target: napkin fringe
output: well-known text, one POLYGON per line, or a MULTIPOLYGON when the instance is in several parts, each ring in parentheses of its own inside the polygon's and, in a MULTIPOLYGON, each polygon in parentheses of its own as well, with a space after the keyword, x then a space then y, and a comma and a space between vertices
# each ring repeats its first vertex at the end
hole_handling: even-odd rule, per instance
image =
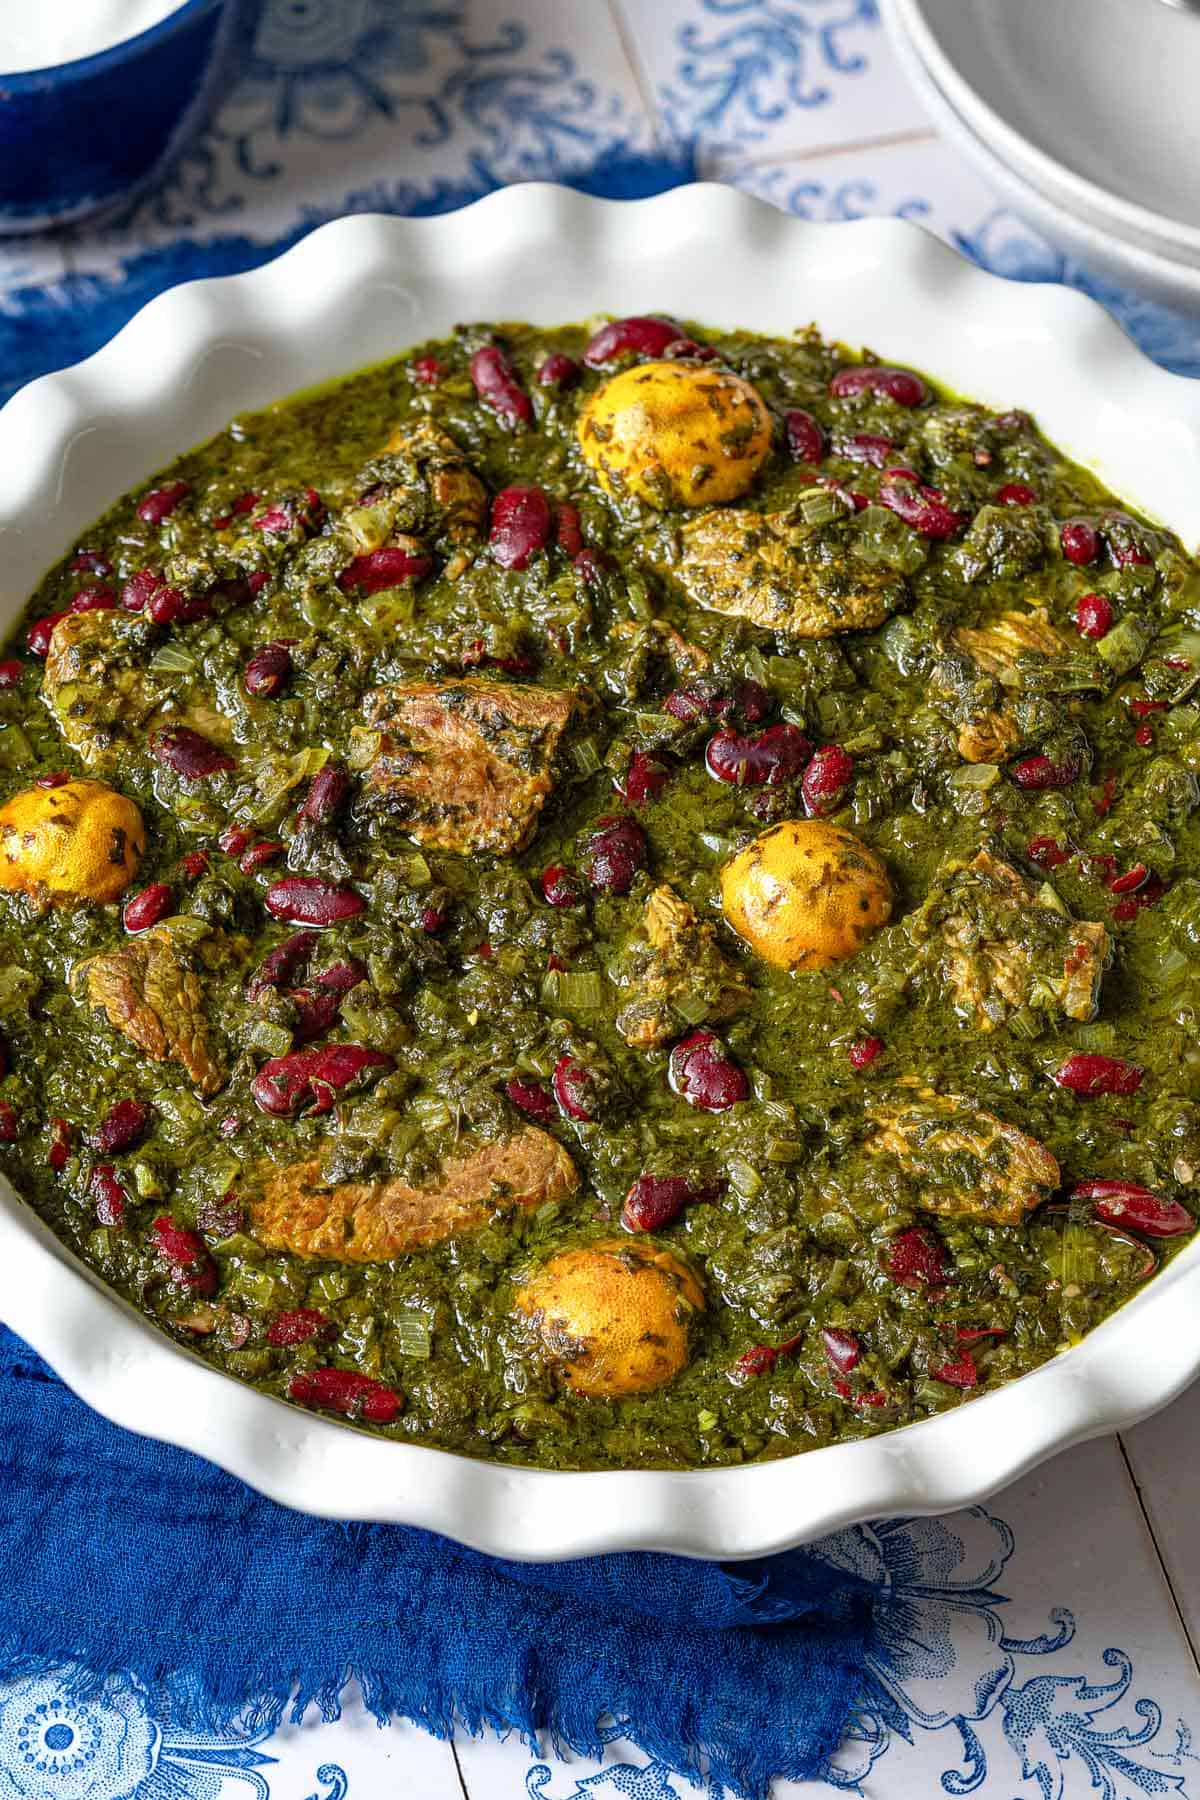
POLYGON ((232 1660, 198 1634, 181 1671, 164 1651, 132 1646, 120 1621, 105 1635, 95 1620, 73 1637, 60 1617, 37 1617, 0 1643, 0 1681, 55 1671, 66 1690, 81 1701, 98 1699, 110 1678, 135 1679, 195 1731, 219 1734, 275 1731, 286 1719, 298 1725, 312 1706, 326 1723, 336 1722, 355 1689, 380 1727, 404 1719, 443 1741, 463 1731, 478 1737, 490 1730, 503 1738, 515 1733, 535 1753, 601 1758, 615 1737, 634 1742, 660 1769, 708 1787, 716 1796, 728 1791, 750 1800, 768 1800, 774 1780, 824 1780, 839 1746, 844 1718, 839 1712, 815 1738, 810 1726, 782 1756, 779 1737, 755 1740, 745 1720, 732 1720, 718 1697, 700 1700, 668 1682, 658 1699, 635 1669, 626 1690, 603 1665, 556 1660, 515 1645, 507 1669, 494 1665, 470 1678, 438 1667, 434 1645, 429 1659, 405 1669, 351 1663, 286 1667, 267 1649, 258 1663, 232 1660))

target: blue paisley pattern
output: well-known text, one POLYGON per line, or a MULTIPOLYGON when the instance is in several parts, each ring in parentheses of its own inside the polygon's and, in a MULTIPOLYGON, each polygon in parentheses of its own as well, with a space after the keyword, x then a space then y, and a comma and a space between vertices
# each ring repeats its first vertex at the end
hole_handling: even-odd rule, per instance
MULTIPOLYGON (((980 1507, 941 1519, 895 1519, 847 1529, 811 1547, 828 1561, 867 1580, 875 1594, 864 1687, 856 1718, 826 1776, 829 1787, 856 1792, 897 1740, 921 1746, 921 1734, 947 1733, 940 1788, 948 1796, 964 1796, 981 1790, 1022 1800, 1139 1800, 1139 1796, 1174 1795, 1187 1800, 1187 1765, 1195 1763, 1189 1727, 1179 1720, 1172 1743, 1162 1744, 1162 1711, 1152 1699, 1138 1697, 1120 1716, 1134 1679, 1131 1658, 1121 1649, 1107 1648, 1099 1659, 1113 1679, 1093 1679, 1068 1667, 1078 1653, 1074 1616, 1062 1607, 1049 1611, 1046 1630, 1026 1639, 1007 1636, 1000 1616, 1010 1600, 997 1586, 1015 1549, 1008 1523, 980 1507)), ((568 1785, 546 1762, 534 1763, 526 1773, 527 1800, 594 1800, 613 1792, 632 1800, 667 1800, 689 1791, 659 1759, 614 1761, 568 1785)), ((604 1731, 607 1742, 636 1738, 636 1722, 622 1721, 604 1731)), ((905 1791, 884 1782, 877 1793, 905 1791)))
POLYGON ((871 63, 862 45, 870 42, 869 29, 879 23, 874 0, 703 0, 699 17, 681 24, 677 34, 679 59, 674 79, 662 89, 661 100, 665 116, 676 131, 744 146, 764 141, 792 106, 811 110, 831 104, 840 83, 865 76, 871 63))

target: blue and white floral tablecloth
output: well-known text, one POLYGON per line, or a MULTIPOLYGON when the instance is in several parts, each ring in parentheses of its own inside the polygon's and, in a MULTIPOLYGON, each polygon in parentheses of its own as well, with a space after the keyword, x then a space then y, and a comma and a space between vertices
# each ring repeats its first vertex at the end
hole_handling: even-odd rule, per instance
MULTIPOLYGON (((1200 328, 1109 290, 1040 241, 933 132, 889 54, 873 0, 266 0, 261 11, 247 0, 238 79, 207 133, 157 192, 105 226, 0 249, 0 378, 13 386, 42 359, 48 329, 68 359, 111 333, 142 295, 196 271, 244 267, 321 220, 347 210, 412 209, 505 181, 576 172, 615 152, 690 142, 702 168, 801 216, 832 221, 885 212, 919 220, 989 269, 1022 279, 1065 280, 1101 297, 1151 355, 1180 372, 1200 373, 1200 328)), ((1193 1725, 1200 1720, 1200 1564, 1192 1499, 1200 1479, 1200 1399, 1185 1398, 1157 1421, 1065 1456, 980 1509, 938 1520, 893 1520, 840 1533, 825 1549, 886 1595, 868 1657, 874 1698, 856 1722, 824 1787, 901 1800, 977 1794, 987 1800, 1139 1800, 1149 1794, 1200 1798, 1193 1725)), ((112 1679, 98 1701, 72 1700, 67 1670, 48 1668, 0 1688, 0 1800, 474 1800, 668 1800, 689 1790, 627 1740, 614 1719, 605 1763, 548 1760, 512 1738, 438 1742, 403 1724, 381 1730, 361 1708, 268 1732, 250 1696, 238 1727, 218 1737, 195 1729, 184 1694, 173 1715, 130 1679, 112 1679)))

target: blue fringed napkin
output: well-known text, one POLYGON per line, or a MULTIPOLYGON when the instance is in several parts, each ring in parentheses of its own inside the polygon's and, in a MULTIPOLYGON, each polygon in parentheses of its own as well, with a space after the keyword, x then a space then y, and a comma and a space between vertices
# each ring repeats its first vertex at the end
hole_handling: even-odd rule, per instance
POLYGON ((202 1694, 214 1728, 252 1704, 259 1719, 274 1720, 314 1702, 331 1718, 347 1683, 355 1679, 378 1719, 407 1718, 442 1736, 460 1727, 515 1730, 582 1753, 600 1755, 604 1715, 628 1721, 627 1735, 669 1768, 759 1797, 774 1777, 808 1780, 824 1773, 860 1691, 870 1594, 852 1578, 802 1551, 730 1568, 656 1555, 618 1555, 543 1567, 493 1561, 419 1530, 322 1522, 281 1508, 199 1458, 114 1428, 83 1404, 20 1341, 0 1327, 0 1675, 23 1674, 70 1661, 103 1678, 131 1673, 149 1689, 202 1694))

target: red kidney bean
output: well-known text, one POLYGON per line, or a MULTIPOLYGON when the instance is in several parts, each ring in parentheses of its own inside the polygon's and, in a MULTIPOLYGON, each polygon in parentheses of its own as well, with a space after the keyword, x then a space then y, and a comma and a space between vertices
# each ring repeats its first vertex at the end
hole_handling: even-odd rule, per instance
POLYGON ((670 360, 689 360, 703 362, 710 362, 717 359, 718 353, 712 346, 702 345, 693 338, 682 336, 671 341, 663 351, 663 356, 670 360))
POLYGON ((243 680, 246 692, 255 697, 271 698, 280 693, 290 680, 293 667, 291 653, 287 645, 281 642, 273 642, 260 648, 251 655, 244 670, 243 680))
POLYGON ((313 779, 305 799, 299 810, 298 818, 314 823, 325 823, 335 815, 344 803, 350 791, 350 777, 340 763, 333 761, 325 763, 313 779))
POLYGON ((260 869, 277 861, 284 854, 284 846, 281 841, 261 840, 248 848, 237 861, 241 874, 251 876, 260 869))
POLYGON ((33 623, 26 634, 26 645, 30 652, 36 656, 43 658, 48 654, 54 630, 59 622, 68 615, 65 609, 39 618, 33 623))
POLYGON ((297 1016, 293 1031, 296 1045, 305 1045, 328 1030, 339 1017, 342 999, 366 978, 366 968, 354 959, 347 959, 332 966, 315 978, 315 991, 308 989, 293 990, 290 996, 297 1008, 297 1016))
POLYGON ((1072 754, 1057 762, 1044 755, 1034 755, 1015 764, 1010 771, 1012 779, 1020 788, 1031 791, 1041 791, 1066 788, 1074 783, 1082 773, 1083 765, 1082 758, 1072 754))
POLYGON ((18 1117, 12 1106, 5 1102, 0 1102, 0 1144, 11 1144, 16 1142, 19 1136, 20 1128, 18 1117))
POLYGON ((142 611, 157 588, 163 584, 160 576, 154 571, 148 568, 143 568, 135 573, 123 586, 121 592, 121 605, 127 610, 134 612, 142 611))
POLYGON ((755 1346, 740 1355, 730 1371, 730 1378, 740 1384, 773 1371, 780 1358, 795 1353, 803 1344, 803 1334, 799 1333, 777 1346, 763 1345, 755 1346))
POLYGON ((47 1157, 48 1165, 54 1173, 61 1173, 71 1159, 74 1135, 73 1129, 68 1121, 61 1117, 53 1117, 48 1120, 49 1142, 47 1157))
POLYGON ((357 1420, 378 1424, 391 1424, 403 1408, 403 1396, 382 1382, 353 1371, 332 1367, 320 1367, 296 1372, 291 1378, 288 1392, 292 1400, 307 1407, 336 1413, 357 1420))
POLYGON ((1007 1328, 1001 1327, 980 1327, 976 1328, 962 1327, 955 1327, 955 1341, 966 1346, 971 1346, 989 1338, 1005 1338, 1008 1334, 1007 1328))
POLYGON ((1139 747, 1146 748, 1152 746, 1155 740, 1153 727, 1149 724, 1144 723, 1138 726, 1134 734, 1135 741, 1139 747))
POLYGON ((446 908, 429 906, 423 909, 420 919, 421 928, 427 935, 434 936, 440 933, 445 927, 448 922, 449 914, 446 908))
POLYGON ((112 563, 101 553, 82 548, 73 557, 71 565, 72 572, 86 572, 104 576, 112 575, 112 563))
POLYGON ((119 1154, 132 1149, 141 1142, 155 1115, 155 1110, 151 1105, 130 1098, 115 1103, 94 1131, 91 1140, 94 1147, 105 1155, 119 1154))
POLYGON ((148 525, 159 525, 170 516, 190 491, 190 485, 185 481, 181 480, 150 492, 139 502, 136 509, 138 518, 148 525))
POLYGON ((343 592, 356 591, 359 595, 368 596, 392 588, 423 581, 433 570, 433 558, 398 547, 384 547, 355 557, 338 575, 337 584, 343 592))
POLYGON ((751 1091, 748 1078, 715 1033, 697 1028, 674 1047, 669 1058, 668 1077, 672 1089, 694 1107, 710 1112, 721 1112, 747 1100, 751 1091))
POLYGON ((235 857, 239 856, 252 840, 252 832, 244 827, 232 824, 224 828, 218 838, 218 846, 224 854, 235 857))
POLYGON ((997 492, 996 499, 998 503, 1008 506, 1027 506, 1037 503, 1037 494, 1024 483, 1014 482, 1003 485, 997 492))
POLYGON ((276 1313, 267 1329, 267 1341, 270 1346, 277 1348, 291 1347, 306 1343, 318 1338, 332 1335, 335 1329, 332 1322, 325 1314, 314 1308, 299 1308, 276 1313))
POLYGON ((1137 863, 1129 870, 1123 874, 1113 876, 1108 882, 1109 889, 1113 894, 1122 895, 1133 893, 1144 887, 1149 878, 1149 871, 1145 863, 1137 863))
POLYGON ((1069 1193, 1071 1201, 1092 1202, 1094 1215, 1104 1224, 1153 1238, 1168 1238, 1191 1233, 1196 1227, 1196 1221, 1180 1202, 1165 1199, 1139 1184, 1121 1179, 1097 1178, 1076 1183, 1069 1193))
POLYGON ((91 586, 80 589, 71 600, 67 609, 70 614, 79 614, 100 610, 112 610, 117 606, 116 596, 112 590, 103 586, 91 586))
POLYGON ((1153 700, 1146 698, 1129 700, 1129 713, 1136 718, 1144 718, 1169 709, 1170 702, 1166 700, 1153 700))
POLYGON ((885 1273, 901 1285, 915 1289, 930 1285, 940 1285, 951 1279, 945 1248, 939 1239, 926 1227, 914 1226, 904 1229, 889 1241, 881 1260, 885 1273))
POLYGON ((328 883, 319 877, 288 875, 269 887, 264 896, 264 904, 273 917, 292 923, 324 928, 356 916, 365 909, 366 901, 351 887, 328 883))
POLYGON ((325 506, 316 490, 307 487, 301 496, 287 495, 271 505, 252 522, 255 529, 268 536, 286 536, 297 530, 305 537, 319 529, 325 517, 325 506))
POLYGON ((583 887, 572 871, 563 865, 551 865, 544 870, 540 878, 542 894, 548 904, 557 909, 564 909, 580 904, 584 897, 583 887))
POLYGON ((854 760, 841 746, 831 745, 817 751, 806 768, 801 783, 801 789, 807 813, 811 816, 824 816, 838 809, 843 802, 854 774, 854 760))
POLYGON ((668 346, 677 343, 683 336, 678 326, 669 321, 654 317, 634 316, 610 322, 603 326, 593 335, 584 352, 584 361, 592 368, 602 367, 626 356, 653 359, 661 357, 668 346))
POLYGON ((1085 594, 1078 599, 1074 611, 1074 618, 1077 629, 1082 636, 1089 639, 1103 638, 1111 628, 1114 620, 1114 610, 1107 596, 1095 592, 1085 594))
POLYGON ((606 816, 599 819, 586 841, 581 859, 584 874, 591 885, 601 891, 623 896, 630 891, 637 873, 645 866, 647 855, 647 840, 640 826, 628 817, 606 816))
POLYGON ((172 912, 175 902, 174 890, 169 884, 160 882, 149 885, 125 903, 122 916, 123 926, 128 933, 135 934, 150 928, 172 912))
POLYGON ((216 529, 222 530, 228 528, 235 518, 249 513, 262 497, 257 491, 245 491, 233 501, 227 514, 212 519, 211 524, 216 529))
POLYGON ((506 1081, 505 1092, 510 1102, 526 1116, 540 1123, 550 1123, 556 1116, 555 1104, 549 1092, 541 1083, 518 1077, 506 1081))
POLYGON ((586 547, 573 558, 573 568, 586 587, 597 588, 601 586, 606 573, 615 566, 612 559, 604 552, 590 547, 586 547))
POLYGON ((296 1051, 264 1063, 251 1083, 251 1092, 260 1110, 276 1116, 292 1116, 308 1108, 316 1116, 332 1110, 334 1095, 371 1070, 379 1072, 394 1067, 392 1056, 355 1044, 336 1044, 296 1051))
POLYGON ((511 425, 532 423, 534 418, 532 402, 517 378, 508 357, 497 345, 483 347, 474 353, 470 361, 470 374, 479 400, 502 421, 511 425))
POLYGON ((884 1049, 883 1041, 877 1037, 871 1036, 856 1041, 848 1047, 848 1057, 852 1067, 857 1071, 867 1068, 881 1055, 884 1049))
POLYGON ((628 803, 635 807, 641 807, 658 798, 670 780, 670 770, 666 764, 649 753, 640 750, 633 753, 624 781, 619 786, 619 790, 628 803))
POLYGON ((288 986, 305 970, 315 951, 318 940, 316 932, 308 930, 294 933, 269 952, 251 978, 247 990, 247 996, 253 1002, 259 1001, 268 990, 288 986))
POLYGON ((181 621, 185 606, 185 598, 180 590, 159 581, 146 602, 146 610, 148 615, 155 624, 166 625, 181 621))
POLYGON ((928 397, 928 389, 924 381, 912 372, 894 367, 871 365, 854 365, 841 370, 830 380, 829 391, 834 398, 847 398, 867 391, 876 396, 889 398, 901 405, 908 407, 920 406, 928 397))
POLYGON ((744 787, 777 786, 797 776, 810 762, 813 746, 801 730, 790 723, 779 723, 754 736, 741 736, 730 730, 720 731, 711 738, 706 749, 706 768, 717 779, 744 787))
POLYGON ((575 506, 568 503, 562 503, 557 506, 555 514, 555 536, 558 547, 574 561, 582 552, 584 547, 579 511, 575 506))
POLYGON ((945 540, 955 535, 965 523, 965 516, 947 506, 938 490, 917 484, 893 472, 892 478, 885 477, 880 487, 879 501, 921 534, 933 540, 945 540))
POLYGON ((70 778, 66 771, 51 771, 36 778, 35 785, 40 788, 53 789, 65 785, 70 778))
POLYGON ((225 751, 188 726, 163 726, 150 735, 150 750, 158 761, 185 780, 191 782, 234 770, 235 760, 225 751))
POLYGON ((526 568, 532 556, 546 546, 550 536, 553 520, 550 504, 543 490, 536 486, 511 486, 496 494, 492 504, 489 540, 494 560, 503 568, 520 571, 526 568))
POLYGON ((1077 1053, 1068 1057, 1051 1077, 1057 1085, 1075 1093, 1085 1095, 1130 1095, 1137 1092, 1144 1080, 1144 1069, 1128 1060, 1099 1054, 1077 1053))
POLYGON ((1077 566, 1088 566, 1096 561, 1100 550, 1100 540, 1098 532, 1087 520, 1073 519, 1063 523, 1060 528, 1060 547, 1065 559, 1077 566))
POLYGON ((949 1360, 930 1371, 932 1378, 960 1389, 968 1389, 976 1386, 979 1378, 977 1367, 969 1351, 964 1350, 956 1359, 949 1360))
POLYGON ((118 1227, 123 1224, 129 1197, 112 1164, 98 1164, 93 1168, 89 1180, 89 1191, 94 1202, 96 1220, 101 1226, 118 1227))
POLYGON ((856 433, 837 437, 834 444, 835 454, 844 459, 882 469, 887 468, 891 462, 894 454, 894 445, 889 438, 875 434, 856 433))
POLYGON ((193 1231, 180 1226, 168 1215, 162 1215, 153 1222, 154 1246, 161 1260, 167 1265, 172 1279, 199 1296, 207 1297, 215 1292, 218 1284, 218 1269, 202 1239, 193 1231))
POLYGON ((418 385, 426 387, 436 387, 444 377, 445 371, 443 364, 435 357, 415 358, 409 366, 409 372, 412 378, 418 385))
POLYGON ((553 1093, 562 1112, 569 1118, 580 1121, 591 1121, 597 1116, 594 1078, 590 1071, 569 1054, 564 1053, 557 1061, 552 1076, 553 1093))
POLYGON ((809 411, 797 408, 786 411, 784 415, 785 436, 788 452, 793 462, 811 465, 819 464, 825 454, 825 435, 820 425, 809 411))
POLYGON ((620 1221, 630 1231, 658 1231, 670 1225, 692 1204, 709 1203, 717 1198, 720 1188, 714 1183, 695 1188, 684 1177, 648 1175, 639 1176, 627 1191, 620 1221))
POLYGON ((25 665, 15 658, 0 661, 0 690, 10 689, 19 683, 24 672, 25 665))
POLYGON ((1030 861, 1043 870, 1050 871, 1063 865, 1071 860, 1071 853, 1060 846, 1054 838, 1047 836, 1041 836, 1031 839, 1027 846, 1026 853, 1030 861))
POLYGON ((840 1375, 847 1375, 857 1366, 861 1357, 861 1345, 856 1335, 840 1328, 826 1327, 821 1330, 822 1343, 827 1360, 832 1368, 840 1375))
POLYGON ((197 850, 186 854, 181 858, 180 867, 186 879, 191 880, 196 880, 206 872, 209 865, 208 852, 204 850, 197 850))
POLYGON ((549 354, 538 368, 536 378, 539 386, 556 388, 560 391, 565 391, 577 385, 582 375, 581 367, 573 357, 561 352, 549 354))

